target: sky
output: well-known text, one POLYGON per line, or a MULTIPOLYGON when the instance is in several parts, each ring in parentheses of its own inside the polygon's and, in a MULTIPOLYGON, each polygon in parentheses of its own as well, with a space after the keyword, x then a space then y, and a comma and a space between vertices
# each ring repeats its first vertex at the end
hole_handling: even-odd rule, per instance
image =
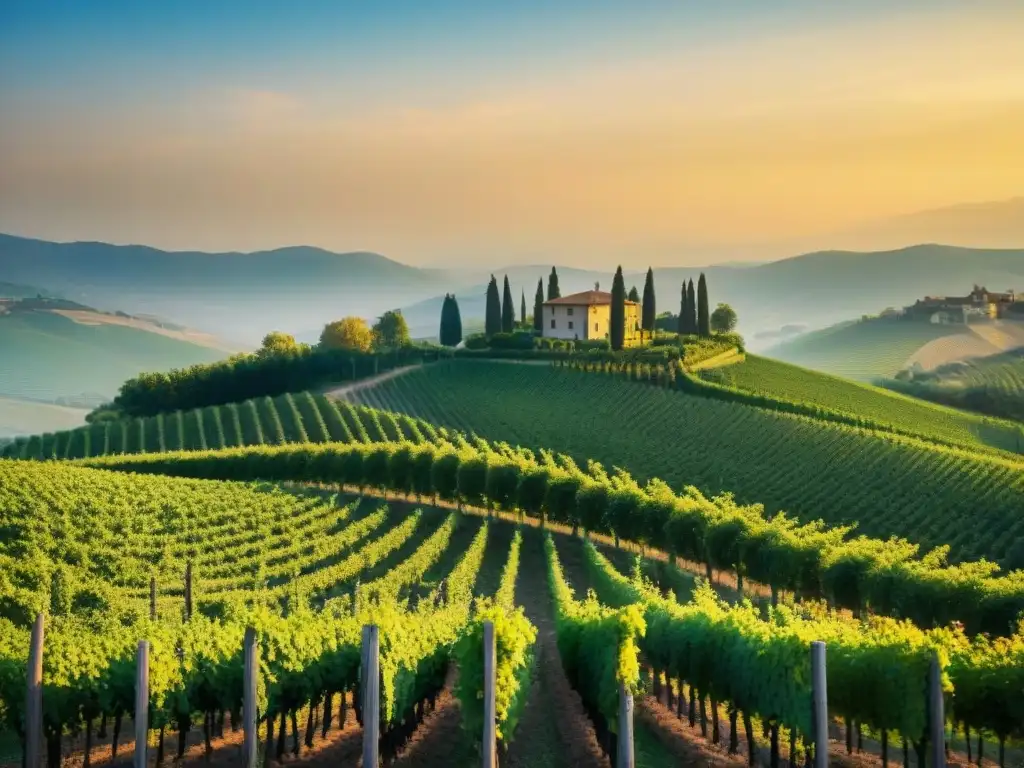
POLYGON ((1016 0, 861 0, 847 3, 813 0, 629 0, 524 0, 515 4, 465 0, 397 0, 276 3, 248 0, 158 2, 8 0, 0 5, 0 231, 45 239, 142 243, 168 249, 253 250, 306 243, 334 250, 372 250, 410 264, 534 263, 551 260, 584 267, 637 262, 670 265, 757 257, 765 244, 818 241, 866 222, 943 206, 1007 199, 1024 195, 1024 4, 1016 0))

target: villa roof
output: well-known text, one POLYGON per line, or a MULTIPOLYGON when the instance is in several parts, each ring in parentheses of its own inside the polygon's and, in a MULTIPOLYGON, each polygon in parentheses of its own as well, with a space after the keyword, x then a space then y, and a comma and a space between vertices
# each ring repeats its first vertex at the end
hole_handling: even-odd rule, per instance
MULTIPOLYGON (((612 298, 611 293, 597 290, 589 290, 550 300, 544 302, 545 305, 591 306, 610 305, 612 298)), ((636 305, 637 303, 626 299, 625 302, 628 305, 636 305)))

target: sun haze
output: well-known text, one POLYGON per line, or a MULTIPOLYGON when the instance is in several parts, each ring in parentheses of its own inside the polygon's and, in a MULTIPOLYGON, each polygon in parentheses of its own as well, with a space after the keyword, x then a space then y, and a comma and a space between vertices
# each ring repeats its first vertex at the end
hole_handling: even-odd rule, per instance
POLYGON ((23 3, 0 11, 0 230, 49 239, 139 242, 170 249, 245 250, 306 243, 337 250, 371 249, 412 264, 466 263, 482 253, 514 263, 558 256, 561 263, 607 265, 640 248, 654 264, 700 261, 708 249, 731 247, 754 258, 761 243, 811 241, 865 222, 949 205, 1014 197, 1024 190, 1024 8, 1014 2, 955 2, 769 3, 543 3, 383 2, 352 10, 347 3, 199 3, 133 4, 105 0, 88 3, 23 3))

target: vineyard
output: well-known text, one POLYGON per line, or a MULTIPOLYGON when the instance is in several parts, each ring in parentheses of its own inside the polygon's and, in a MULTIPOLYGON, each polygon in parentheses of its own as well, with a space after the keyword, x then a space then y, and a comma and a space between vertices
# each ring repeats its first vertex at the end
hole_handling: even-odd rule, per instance
POLYGON ((926 374, 917 374, 912 381, 887 381, 886 386, 932 401, 1024 422, 1024 349, 1018 349, 1002 354, 946 365, 926 374))
POLYGON ((885 389, 819 373, 771 359, 748 354, 742 363, 701 371, 702 378, 742 390, 862 417, 883 425, 891 425, 903 432, 976 449, 995 448, 1017 453, 1024 451, 1024 428, 1019 425, 931 404, 914 398, 898 395, 885 389))
POLYGON ((642 481, 657 476, 675 487, 694 485, 709 496, 732 491, 741 503, 763 503, 768 514, 784 510, 802 521, 821 519, 832 525, 854 525, 858 533, 884 538, 896 534, 927 548, 947 545, 953 561, 982 558, 998 561, 1011 568, 1024 566, 1024 517, 1020 513, 1024 482, 1023 465, 1012 460, 944 448, 893 435, 641 385, 612 376, 540 366, 454 361, 423 368, 360 392, 355 397, 365 405, 399 412, 491 439, 565 452, 584 465, 588 459, 628 470, 642 481))
POLYGON ((113 454, 215 449, 253 445, 291 443, 372 441, 433 438, 437 432, 430 424, 401 414, 393 414, 357 407, 316 394, 304 392, 194 410, 102 423, 71 430, 19 439, 5 448, 2 455, 9 458, 42 459, 78 459, 113 454))
MULTIPOLYGON (((17 734, 22 724, 30 616, 41 609, 48 615, 43 670, 44 729, 50 766, 65 752, 131 750, 136 640, 149 640, 149 732, 150 756, 238 754, 230 735, 242 717, 242 639, 248 626, 256 630, 262 679, 258 694, 259 743, 266 760, 330 752, 336 764, 354 765, 362 733, 360 627, 371 622, 380 629, 379 745, 385 762, 411 760, 415 750, 448 745, 443 765, 475 765, 472 744, 480 739, 481 622, 492 621, 497 635, 497 730, 503 765, 536 765, 539 746, 553 765, 569 765, 570 739, 591 745, 583 765, 607 765, 621 734, 614 717, 620 689, 640 699, 636 744, 637 766, 660 766, 694 761, 672 738, 714 723, 700 759, 742 765, 736 718, 747 723, 743 749, 751 758, 776 760, 787 744, 793 761, 808 752, 808 646, 824 639, 830 648, 829 699, 833 717, 867 736, 920 751, 926 719, 924 667, 938 650, 948 702, 948 725, 998 743, 999 764, 1015 753, 1024 704, 1024 636, 971 639, 961 631, 922 630, 905 621, 827 616, 824 604, 809 603, 763 610, 722 602, 704 585, 677 600, 666 588, 636 577, 623 549, 600 549, 582 539, 414 501, 419 496, 522 508, 535 492, 529 454, 501 447, 439 442, 418 449, 431 457, 430 486, 417 485, 416 461, 409 444, 258 448, 96 460, 133 469, 192 469, 263 477, 258 485, 95 470, 66 464, 0 462, 0 502, 8 535, 0 545, 3 615, 0 636, 0 728, 17 734), (350 466, 361 456, 358 484, 405 492, 399 501, 320 490, 286 491, 265 481, 285 472, 302 481, 310 473, 350 466), (558 735, 539 745, 524 730, 545 718, 558 724, 558 735), (507 487, 510 462, 525 470, 507 487), (453 484, 446 477, 452 454, 458 457, 453 484), (387 480, 374 474, 383 455, 387 480), (575 690, 564 705, 553 694, 575 690)), ((622 476, 603 516, 613 520, 627 486, 622 476)), ((596 475, 588 491, 577 490, 576 509, 594 508, 596 475)), ((545 483, 550 489, 571 472, 564 466, 545 483)))

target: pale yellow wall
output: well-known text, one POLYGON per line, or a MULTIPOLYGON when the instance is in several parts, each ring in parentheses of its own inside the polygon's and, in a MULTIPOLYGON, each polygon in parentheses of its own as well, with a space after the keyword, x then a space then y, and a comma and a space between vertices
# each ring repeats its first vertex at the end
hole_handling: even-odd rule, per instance
MULTIPOLYGON (((586 340, 603 339, 608 338, 610 325, 610 305, 556 305, 543 307, 542 335, 546 337, 569 340, 577 339, 586 340)), ((635 330, 640 321, 640 307, 636 305, 626 305, 625 340, 627 344, 640 342, 640 334, 635 330)))

